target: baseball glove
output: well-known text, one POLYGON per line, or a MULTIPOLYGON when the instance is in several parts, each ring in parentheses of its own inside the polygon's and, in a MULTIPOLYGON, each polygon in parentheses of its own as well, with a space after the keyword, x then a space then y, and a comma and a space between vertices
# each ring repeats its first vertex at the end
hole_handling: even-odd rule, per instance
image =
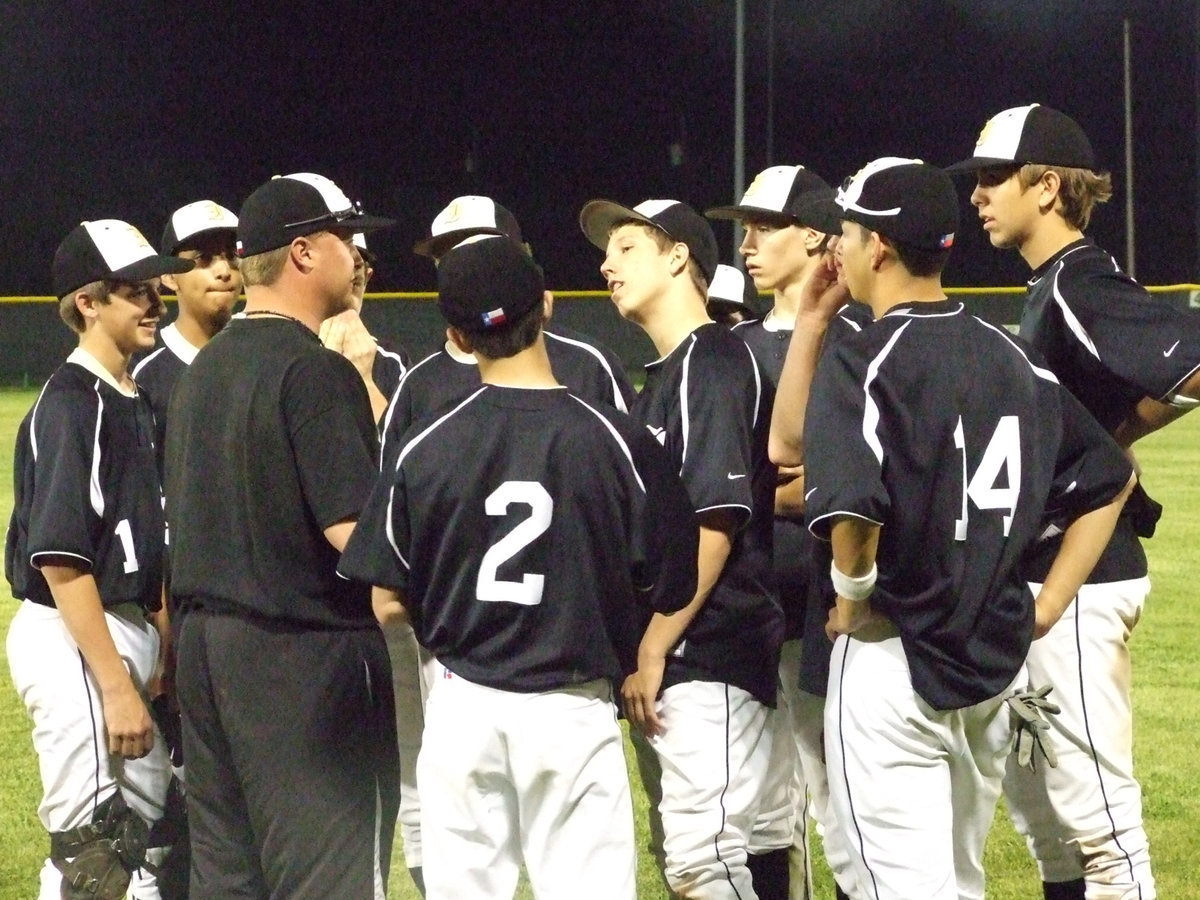
POLYGON ((1015 692, 1005 699, 1010 709, 1014 728, 1013 748, 1019 765, 1032 771, 1036 770, 1038 755, 1042 756, 1050 767, 1057 767, 1057 759, 1053 746, 1045 739, 1049 726, 1045 716, 1058 714, 1061 708, 1046 699, 1052 688, 1049 684, 1035 690, 1030 687, 1023 691, 1015 692))

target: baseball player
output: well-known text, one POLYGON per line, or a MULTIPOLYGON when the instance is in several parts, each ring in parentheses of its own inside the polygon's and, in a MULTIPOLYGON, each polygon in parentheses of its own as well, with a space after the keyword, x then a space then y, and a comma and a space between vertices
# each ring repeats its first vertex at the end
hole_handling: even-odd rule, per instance
POLYGON ((765 455, 772 392, 744 342, 708 318, 703 304, 717 264, 717 246, 709 224, 686 205, 672 200, 650 200, 631 208, 602 199, 584 206, 579 219, 586 237, 606 254, 601 270, 619 312, 645 330, 662 356, 646 367, 646 382, 630 413, 670 450, 700 522, 698 590, 685 609, 673 616, 653 616, 639 646, 637 672, 627 678, 621 692, 635 738, 643 780, 661 824, 663 869, 670 888, 681 896, 700 898, 786 896, 790 814, 780 818, 782 834, 768 836, 756 847, 756 824, 763 804, 772 740, 783 617, 771 584, 771 513, 776 474, 765 455), (750 853, 760 848, 778 851, 760 855, 752 875, 750 853))
POLYGON ((374 272, 374 255, 368 250, 365 235, 357 232, 353 237, 355 268, 351 307, 321 323, 320 337, 325 346, 347 357, 358 369, 368 391, 376 421, 382 423, 389 399, 394 393, 409 364, 408 356, 402 349, 398 351, 385 348, 370 334, 361 318, 362 305, 367 285, 374 272))
POLYGON ((78 346, 50 378, 18 430, 14 462, 15 493, 5 552, 6 575, 20 603, 5 644, 13 682, 34 722, 33 740, 44 787, 38 816, 50 835, 50 854, 40 873, 39 900, 125 898, 160 898, 153 876, 139 865, 161 861, 160 851, 147 852, 148 830, 162 815, 171 773, 169 756, 148 712, 149 689, 160 658, 160 637, 146 614, 161 605, 164 524, 151 405, 126 371, 132 354, 152 348, 163 306, 156 289, 159 276, 185 274, 193 262, 158 254, 132 225, 110 219, 85 222, 69 233, 54 254, 53 279, 62 318, 79 337, 78 346))
POLYGON ((455 345, 478 359, 483 383, 449 410, 407 433, 395 469, 383 473, 339 565, 340 573, 397 591, 380 609, 384 618, 406 606, 419 640, 445 667, 430 693, 419 770, 425 887, 431 900, 512 896, 523 861, 537 896, 634 898, 635 852, 629 785, 613 701, 614 683, 635 667, 639 626, 652 613, 669 614, 685 605, 695 590, 696 532, 685 493, 666 454, 646 432, 608 406, 591 404, 557 384, 540 331, 551 303, 539 268, 521 247, 501 236, 471 238, 442 257, 438 273, 439 303, 455 345), (474 449, 468 459, 457 455, 467 445, 474 449))
MULTIPOLYGON (((1084 233, 1094 206, 1111 196, 1111 178, 1097 170, 1089 140, 1076 122, 1057 110, 1035 104, 1002 111, 987 122, 971 158, 950 168, 975 173, 978 182, 970 198, 994 247, 1017 249, 1032 270, 1019 332, 1046 358, 1049 369, 1124 447, 1193 408, 1200 397, 1200 318, 1154 300, 1084 233)), ((1004 785, 1009 808, 1039 865, 1047 899, 1155 897, 1147 836, 1143 827, 1140 789, 1132 770, 1131 668, 1128 641, 1149 593, 1146 558, 1138 538, 1151 536, 1160 509, 1139 487, 1128 504, 1108 548, 1061 623, 1031 650, 1028 665, 1032 677, 1052 683, 1061 711, 1050 737, 1061 764, 1051 772, 1011 772, 1004 785)), ((1045 579, 1055 541, 1032 561, 1028 575, 1033 591, 1045 579)))
POLYGON ((710 318, 719 323, 731 327, 755 317, 755 312, 752 304, 755 292, 753 282, 749 281, 741 270, 733 266, 718 264, 712 281, 707 290, 706 310, 710 318))
MULTIPOLYGON (((775 495, 774 544, 774 573, 786 623, 780 670, 783 761, 793 771, 791 790, 797 811, 791 855, 791 900, 806 900, 812 893, 807 831, 810 811, 823 830, 825 853, 841 893, 853 893, 854 877, 848 848, 842 846, 830 806, 822 743, 824 705, 830 645, 823 632, 828 608, 822 591, 816 588, 814 558, 824 555, 803 524, 805 482, 802 466, 780 469, 775 495)), ((767 379, 777 388, 804 285, 824 265, 826 252, 840 233, 840 220, 826 220, 812 201, 832 194, 829 185, 813 172, 800 165, 778 165, 759 172, 737 205, 706 210, 708 218, 740 220, 745 232, 740 248, 755 289, 773 294, 773 305, 761 319, 743 322, 733 329, 750 347, 767 379)), ((870 311, 859 303, 847 303, 832 320, 828 346, 871 321, 870 311)), ((776 404, 790 403, 788 396, 776 394, 776 404)))
MULTIPOLYGON (((1106 543, 1135 477, 1122 452, 1025 346, 946 299, 939 281, 958 223, 957 199, 949 175, 916 159, 881 158, 861 169, 836 195, 844 230, 838 246, 849 292, 872 306, 876 323, 835 345, 820 360, 808 399, 803 444, 807 490, 806 517, 814 533, 832 543, 830 577, 838 597, 826 629, 835 639, 825 719, 828 774, 839 826, 852 849, 860 883, 871 898, 983 898, 982 856, 1014 734, 1008 700, 1024 681, 1023 664, 1031 639, 1045 633, 1073 598, 1106 543), (1020 572, 1023 554, 1044 531, 1048 519, 1067 534, 1044 585, 1034 598, 1020 572)), ((846 296, 827 272, 810 283, 810 295, 846 296)), ((808 328, 812 312, 797 317, 796 329, 808 328)))
POLYGON ((235 245, 237 218, 231 211, 209 199, 186 204, 173 212, 164 229, 161 246, 162 252, 192 261, 195 267, 182 274, 164 274, 161 284, 176 295, 178 303, 177 319, 159 331, 160 346, 136 363, 132 373, 140 388, 146 391, 155 414, 157 440, 160 456, 164 445, 168 404, 177 379, 195 357, 196 353, 229 321, 242 288, 235 245))
POLYGON ((177 680, 188 772, 188 809, 192 840, 192 896, 383 897, 399 794, 394 711, 386 647, 373 617, 368 590, 336 576, 336 562, 377 475, 377 432, 361 377, 350 362, 324 348, 316 334, 321 322, 349 306, 354 275, 353 233, 391 224, 362 213, 331 180, 310 172, 274 178, 254 191, 239 210, 238 247, 247 295, 246 310, 209 343, 179 380, 169 410, 166 462, 173 598, 180 610, 177 680))
MULTIPOLYGON (((420 803, 411 763, 420 751, 424 700, 437 667, 430 655, 418 649, 407 624, 396 622, 385 627, 395 680, 399 736, 402 756, 402 794, 400 820, 406 862, 419 888, 421 881, 420 803)), ((443 348, 414 364, 406 373, 390 401, 381 428, 382 471, 392 471, 403 436, 413 424, 456 401, 479 386, 480 376, 474 356, 463 352, 448 338, 443 348)), ((634 392, 620 360, 612 351, 576 333, 556 328, 553 332, 542 330, 555 374, 577 397, 627 410, 634 392)), ((413 251, 437 261, 455 245, 475 235, 502 235, 531 252, 512 213, 489 197, 464 196, 453 199, 433 220, 430 237, 416 243, 413 251)))

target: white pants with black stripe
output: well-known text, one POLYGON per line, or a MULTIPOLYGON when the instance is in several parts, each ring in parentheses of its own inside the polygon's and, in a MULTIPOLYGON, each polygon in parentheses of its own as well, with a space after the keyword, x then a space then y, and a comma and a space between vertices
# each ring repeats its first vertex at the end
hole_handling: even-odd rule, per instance
MULTIPOLYGON (((763 815, 772 752, 775 712, 742 689, 724 683, 692 681, 666 688, 657 708, 665 732, 647 741, 638 737, 634 742, 648 797, 658 800, 658 822, 662 836, 662 864, 669 888, 680 897, 699 900, 757 900, 746 863, 748 851, 787 847, 791 839, 790 817, 777 824, 774 840, 765 838, 763 815)), ((782 771, 785 790, 788 770, 782 771)))
MULTIPOLYGON (((27 601, 21 603, 8 632, 6 649, 13 682, 33 721, 33 744, 38 757, 43 793, 37 814, 47 832, 65 831, 91 822, 96 807, 119 789, 130 808, 151 825, 161 817, 171 773, 170 761, 162 736, 155 730, 154 747, 146 757, 128 761, 109 753, 98 685, 56 609, 27 601)), ((130 604, 104 613, 114 644, 129 670, 135 684, 144 695, 159 655, 159 635, 140 609, 130 604)), ((40 873, 40 900, 61 900, 61 874, 47 858, 40 873)), ((130 888, 130 896, 155 900, 159 895, 152 876, 139 870, 130 888)))
POLYGON ((473 900, 512 897, 523 861, 536 897, 635 900, 636 862, 632 802, 622 738, 608 681, 597 681, 543 693, 515 693, 481 686, 452 674, 431 685, 417 775, 420 786, 424 881, 428 900, 473 900))
POLYGON ((984 892, 983 854, 1012 741, 1011 715, 1003 699, 1011 690, 971 707, 949 711, 935 711, 915 693, 901 639, 893 631, 873 641, 840 635, 833 649, 825 716, 826 754, 830 790, 839 826, 851 851, 862 890, 872 900, 982 900, 984 892))
MULTIPOLYGON (((1130 635, 1140 617, 1151 585, 1146 577, 1118 582, 1085 585, 1051 632, 1031 646, 1027 662, 1030 682, 1035 688, 1047 683, 1054 687, 1049 699, 1059 705, 1062 713, 1051 718, 1050 738, 1059 760, 1058 768, 1039 767, 1035 774, 1011 765, 1003 786, 1015 827, 1025 836, 1044 881, 1057 883, 1085 878, 1087 900, 1150 900, 1156 896, 1147 838, 1143 825, 1140 787, 1133 774, 1130 635)), ((1029 585, 1036 596, 1041 584, 1029 585)))
POLYGON ((391 665, 396 706, 396 720, 400 761, 400 807, 397 821, 402 839, 405 862, 410 869, 423 867, 423 856, 420 825, 420 799, 416 776, 416 763, 422 743, 425 710, 429 689, 435 677, 434 670, 440 668, 432 655, 418 645, 411 626, 406 623, 392 623, 383 627, 391 665))

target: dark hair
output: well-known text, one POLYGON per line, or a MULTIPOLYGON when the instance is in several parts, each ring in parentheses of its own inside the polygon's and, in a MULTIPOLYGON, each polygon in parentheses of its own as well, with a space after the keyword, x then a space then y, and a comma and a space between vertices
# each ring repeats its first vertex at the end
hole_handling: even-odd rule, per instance
POLYGON ((543 302, 539 302, 510 324, 498 328, 474 330, 461 329, 467 336, 474 350, 478 355, 491 359, 502 359, 511 357, 531 346, 536 340, 545 323, 545 306, 543 302))
POLYGON ((889 240, 895 251, 900 262, 909 273, 916 277, 929 277, 937 275, 945 268, 950 255, 950 248, 931 250, 915 247, 909 244, 889 240))

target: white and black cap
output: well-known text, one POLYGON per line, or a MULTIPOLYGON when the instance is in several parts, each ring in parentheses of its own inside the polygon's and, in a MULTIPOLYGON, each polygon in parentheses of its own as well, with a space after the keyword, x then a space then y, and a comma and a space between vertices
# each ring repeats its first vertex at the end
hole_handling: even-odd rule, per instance
POLYGON ((872 161, 844 182, 827 206, 826 213, 858 224, 898 242, 919 249, 931 251, 946 250, 952 247, 959 220, 959 205, 953 182, 944 170, 915 159, 884 157, 872 161))
POLYGON ((446 252, 439 262, 437 275, 438 307, 448 323, 469 332, 489 332, 509 326, 543 300, 545 287, 542 270, 519 243, 500 235, 476 235, 464 240, 446 252))
POLYGON ((523 240, 519 224, 511 212, 488 196, 465 195, 456 198, 437 214, 431 225, 431 236, 415 243, 413 250, 418 255, 439 258, 450 249, 470 237, 478 235, 506 236, 518 245, 522 244, 523 240))
POLYGON ((356 231, 368 231, 391 226, 394 220, 364 214, 359 204, 351 202, 335 183, 322 175, 311 173, 295 173, 284 176, 276 176, 255 190, 244 202, 238 216, 237 249, 239 257, 252 256, 286 246, 296 238, 334 228, 356 231))
POLYGON ((801 165, 779 165, 767 168, 756 176, 737 205, 712 208, 704 213, 708 218, 739 220, 757 217, 790 219, 797 224, 811 226, 825 232, 839 228, 835 222, 829 229, 830 221, 813 213, 818 208, 806 201, 816 198, 827 199, 833 195, 832 187, 815 173, 801 165))
POLYGON ((137 228, 121 220, 103 219, 83 222, 69 233, 56 250, 52 265, 52 278, 55 295, 61 298, 86 285, 99 281, 143 282, 166 274, 180 274, 195 267, 192 261, 157 253, 137 228))
POLYGON ((717 264, 715 275, 708 286, 707 299, 709 303, 729 304, 741 308, 749 308, 749 296, 753 291, 753 284, 739 268, 725 264, 717 264))
POLYGON ((719 252, 716 240, 709 223, 689 206, 679 201, 667 199, 646 200, 631 208, 609 200, 597 199, 586 203, 580 214, 580 225, 588 240, 602 250, 606 250, 610 232, 617 223, 631 221, 647 224, 663 232, 670 238, 687 246, 691 256, 698 264, 707 282, 712 283, 718 263, 719 252))
POLYGON ((231 244, 236 238, 238 219, 233 212, 211 200, 200 200, 185 205, 173 212, 164 229, 161 245, 162 252, 172 254, 179 252, 199 236, 217 232, 227 232, 231 244))
POLYGON ((948 167, 949 172, 973 172, 984 168, 1033 164, 1070 168, 1093 169, 1095 165, 1093 150, 1084 131, 1074 119, 1062 112, 1038 103, 1004 110, 991 118, 981 131, 972 157, 948 167))

